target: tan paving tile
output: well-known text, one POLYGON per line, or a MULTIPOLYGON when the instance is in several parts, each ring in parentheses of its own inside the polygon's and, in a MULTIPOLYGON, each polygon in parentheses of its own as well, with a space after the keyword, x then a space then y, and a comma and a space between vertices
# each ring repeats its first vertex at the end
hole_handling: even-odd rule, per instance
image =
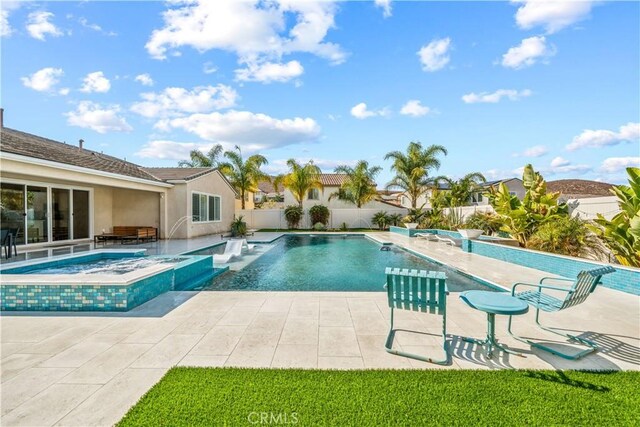
POLYGON ((169 368, 176 365, 194 346, 202 337, 202 335, 169 335, 150 349, 131 364, 131 368, 169 368))
POLYGON ((2 393, 0 397, 0 409, 2 414, 6 414, 59 380, 70 372, 73 368, 29 368, 2 384, 2 393))
POLYGON ((189 353, 190 355, 207 356, 229 356, 244 333, 246 326, 216 326, 198 342, 189 353))
POLYGON ((294 298, 288 297, 268 297, 265 302, 260 308, 260 312, 266 313, 270 313, 274 312, 279 313, 288 313, 294 298))
POLYGON ((344 357, 322 356, 318 356, 318 367, 321 369, 364 369, 364 364, 362 357, 344 357))
POLYGON ((306 345, 284 344, 279 344, 276 349, 271 365, 274 368, 316 368, 318 365, 318 349, 317 345, 306 345))
POLYGON ((158 319, 139 329, 134 333, 128 336, 123 342, 126 343, 133 343, 142 344, 149 343, 154 344, 159 342, 175 329, 178 325, 176 322, 158 319))
POLYGON ((152 387, 165 373, 167 369, 139 369, 127 368, 74 409, 55 425, 64 426, 107 426, 116 424, 148 389, 152 387))
POLYGON ((223 366, 228 358, 228 356, 203 356, 191 355, 187 354, 178 364, 178 366, 205 367, 219 367, 223 366))
POLYGON ((278 341, 278 335, 249 335, 245 334, 241 338, 237 345, 225 363, 225 366, 260 367, 269 367, 271 363, 278 341))
POLYGON ((50 387, 18 407, 3 417, 2 422, 4 426, 50 426, 71 411, 100 388, 100 385, 83 385, 55 384, 50 387))
POLYGON ((233 309, 228 312, 218 321, 217 325, 228 326, 247 326, 252 323, 258 312, 260 307, 249 306, 247 307, 237 307, 233 309))
POLYGON ((190 316, 177 327, 171 331, 171 334, 177 334, 181 335, 186 334, 205 334, 209 332, 228 311, 215 310, 217 311, 208 311, 198 312, 190 316))
POLYGON ((62 351, 71 346, 78 343, 97 331, 101 327, 91 326, 78 326, 64 330, 26 348, 21 351, 24 353, 36 353, 55 354, 62 351))
POLYGON ((357 335, 379 335, 388 333, 389 329, 389 324, 382 316, 379 312, 375 311, 371 312, 357 311, 355 312, 351 312, 351 316, 355 330, 357 335))
POLYGON ((12 378, 25 369, 32 367, 52 356, 49 354, 29 354, 17 353, 3 359, 0 363, 0 373, 1 381, 3 382, 12 378))
POLYGON ((55 356, 46 360, 39 365, 41 367, 79 367, 94 357, 102 353, 108 349, 123 338, 121 335, 102 335, 98 337, 94 336, 66 349, 55 356))
POLYGON ((108 382, 137 359, 151 348, 154 344, 136 344, 121 343, 116 344, 92 359, 59 381, 61 383, 103 384, 108 382))
POLYGON ((318 319, 319 315, 319 310, 320 304, 319 299, 315 298, 306 298, 295 298, 290 308, 289 313, 289 318, 307 318, 318 319))
POLYGON ((317 345, 318 341, 318 333, 319 323, 317 319, 313 318, 296 318, 288 317, 282 331, 280 339, 280 344, 314 345, 317 345))
MULTIPOLYGON (((320 310, 319 317, 320 321, 319 322, 320 326, 338 326, 349 327, 353 326, 351 314, 347 308, 321 308, 320 310)), ((346 300, 344 300, 345 304, 346 306, 346 300)))
POLYGON ((30 345, 29 343, 21 342, 4 342, 0 344, 0 358, 3 359, 9 356, 19 352, 30 345))
POLYGON ((284 327, 287 316, 287 312, 259 312, 256 316, 251 324, 247 328, 245 334, 275 334, 280 335, 284 327))
POLYGON ((325 356, 359 357, 361 355, 360 350, 354 329, 349 327, 319 327, 319 341, 318 356, 325 356))

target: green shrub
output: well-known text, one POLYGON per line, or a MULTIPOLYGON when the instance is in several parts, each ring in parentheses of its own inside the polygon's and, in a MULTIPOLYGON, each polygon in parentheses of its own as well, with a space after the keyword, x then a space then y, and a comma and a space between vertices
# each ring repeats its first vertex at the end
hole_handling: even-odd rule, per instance
POLYGON ((290 205, 285 208, 284 213, 289 229, 297 228, 303 216, 304 212, 300 206, 296 205, 290 205))
POLYGON ((502 225, 502 221, 500 217, 494 213, 488 212, 475 212, 467 218, 463 228, 468 229, 479 229, 483 230, 485 235, 493 235, 497 234, 500 229, 502 225))
POLYGON ((309 213, 312 224, 321 223, 326 226, 328 222, 330 214, 329 210, 326 206, 322 205, 315 205, 309 209, 309 213))
POLYGON ((346 223, 347 222, 343 222, 341 225, 340 230, 343 231, 348 231, 348 227, 346 223))
POLYGON ((528 241, 527 248, 553 253, 578 257, 589 257, 600 258, 604 251, 599 240, 587 227, 586 223, 578 218, 560 217, 552 221, 541 225, 528 241))
POLYGON ((247 226, 246 222, 243 221, 243 216, 239 216, 236 218, 234 218, 234 220, 231 224, 231 233, 233 237, 245 236, 247 232, 247 226))
POLYGON ((321 223, 322 222, 318 222, 314 224, 313 229, 316 231, 325 231, 326 229, 326 228, 325 224, 321 223))

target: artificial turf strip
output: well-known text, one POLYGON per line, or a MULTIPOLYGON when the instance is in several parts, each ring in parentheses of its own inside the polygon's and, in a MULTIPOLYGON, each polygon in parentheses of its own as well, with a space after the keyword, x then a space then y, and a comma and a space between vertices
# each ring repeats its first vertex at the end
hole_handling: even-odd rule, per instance
POLYGON ((563 425, 640 425, 640 375, 636 372, 522 371, 429 370, 423 371, 372 370, 354 371, 249 369, 231 368, 181 368, 173 368, 127 413, 117 426, 194 426, 279 424, 316 425, 563 425))

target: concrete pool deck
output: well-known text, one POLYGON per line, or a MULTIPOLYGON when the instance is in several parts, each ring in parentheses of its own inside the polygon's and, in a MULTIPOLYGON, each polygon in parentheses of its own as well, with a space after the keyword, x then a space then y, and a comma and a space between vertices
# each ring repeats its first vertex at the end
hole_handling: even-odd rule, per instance
MULTIPOLYGON (((467 307, 454 292, 448 298, 448 339, 452 357, 450 366, 439 366, 388 354, 384 349, 389 313, 384 292, 168 292, 131 311, 124 313, 4 313, 0 319, 1 343, 1 425, 113 425, 172 366, 224 366, 341 369, 392 368, 407 369, 557 369, 640 370, 640 297, 599 287, 584 304, 545 318, 550 324, 560 326, 597 342, 602 350, 577 361, 567 361, 514 340, 506 333, 506 318, 498 315, 496 333, 499 342, 521 351, 525 358, 500 353, 488 360, 480 347, 461 340, 463 336, 484 337, 486 333, 486 315, 467 307)), ((421 241, 387 233, 373 233, 374 238, 401 245, 497 284, 507 286, 516 281, 533 282, 550 274, 467 253, 442 243, 421 241)), ((440 316, 397 311, 397 327, 426 332, 426 335, 397 333, 396 346, 406 351, 439 355, 438 339, 440 316)), ((532 327, 534 313, 515 319, 515 330, 526 336, 550 339, 532 327)))

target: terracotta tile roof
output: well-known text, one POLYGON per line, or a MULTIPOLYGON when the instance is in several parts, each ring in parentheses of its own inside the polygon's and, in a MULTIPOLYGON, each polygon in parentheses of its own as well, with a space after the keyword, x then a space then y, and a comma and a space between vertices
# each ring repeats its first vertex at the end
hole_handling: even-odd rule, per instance
POLYGON ((565 199, 595 197, 612 196, 610 190, 614 185, 595 181, 575 179, 565 179, 561 180, 551 181, 547 182, 547 191, 560 192, 565 199))
MULTIPOLYGON (((347 174, 333 173, 323 173, 320 177, 321 183, 322 181, 323 186, 334 187, 338 187, 342 185, 347 178, 347 174)), ((373 185, 377 185, 374 182, 373 185)))
POLYGON ((143 169, 150 174, 159 179, 165 181, 183 180, 188 181, 215 171, 213 168, 197 167, 192 168, 190 167, 144 167, 143 169))
POLYGON ((138 165, 121 159, 86 149, 81 149, 77 146, 63 143, 31 134, 4 127, 0 131, 0 151, 74 166, 152 181, 160 181, 155 177, 151 175, 138 165))

